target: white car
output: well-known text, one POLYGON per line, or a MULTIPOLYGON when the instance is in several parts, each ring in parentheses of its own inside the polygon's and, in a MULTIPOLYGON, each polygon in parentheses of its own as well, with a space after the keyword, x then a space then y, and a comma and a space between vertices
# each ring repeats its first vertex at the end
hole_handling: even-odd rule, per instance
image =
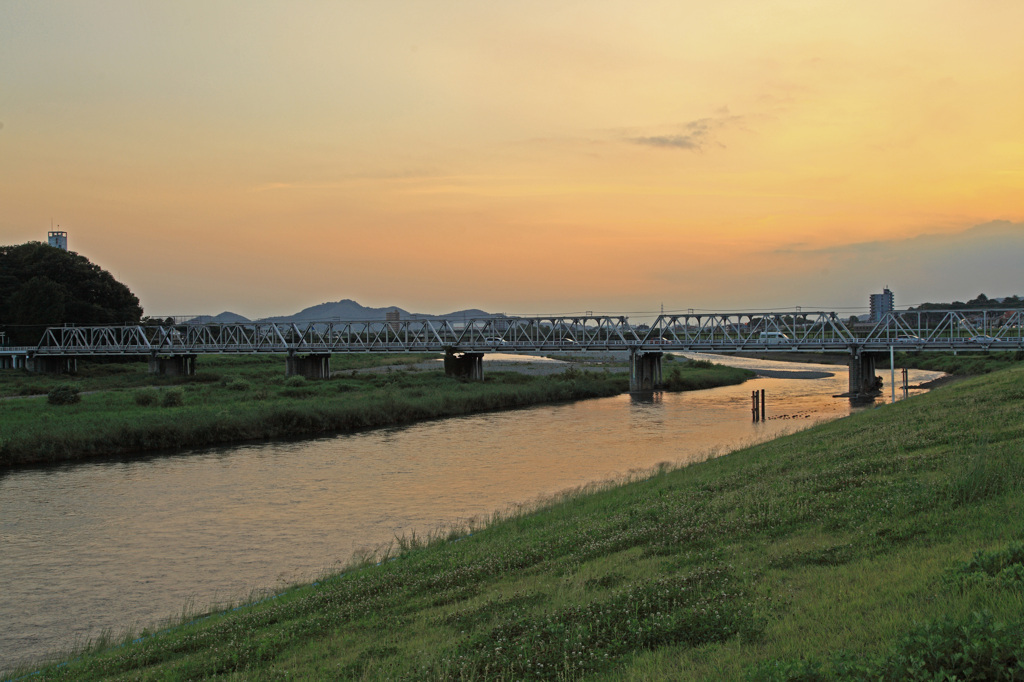
POLYGON ((786 343, 790 341, 790 339, 785 333, 774 331, 763 331, 759 333, 758 342, 767 344, 786 343))

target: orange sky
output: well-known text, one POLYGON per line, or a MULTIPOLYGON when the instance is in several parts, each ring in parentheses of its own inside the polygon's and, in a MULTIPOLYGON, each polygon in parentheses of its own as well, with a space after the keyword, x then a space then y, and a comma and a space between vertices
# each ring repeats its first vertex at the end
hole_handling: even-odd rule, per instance
POLYGON ((69 247, 111 271, 134 290, 149 315, 237 312, 250 317, 291 313, 313 304, 350 297, 364 304, 438 313, 468 307, 513 313, 703 309, 866 308, 869 294, 890 285, 898 304, 1024 293, 1024 54, 1020 46, 1024 4, 1016 0, 967 2, 625 1, 549 2, 172 2, 6 0, 0 7, 0 243, 45 239, 51 220, 69 233, 69 247))

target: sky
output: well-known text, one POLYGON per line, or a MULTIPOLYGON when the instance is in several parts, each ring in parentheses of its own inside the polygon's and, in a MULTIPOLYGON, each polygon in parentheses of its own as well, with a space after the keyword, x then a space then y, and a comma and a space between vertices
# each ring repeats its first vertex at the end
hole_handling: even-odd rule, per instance
POLYGON ((128 284, 149 315, 215 314, 228 310, 251 318, 289 314, 318 303, 346 299, 430 314, 473 308, 510 314, 613 313, 639 318, 658 310, 867 310, 869 295, 889 286, 898 305, 1024 294, 1024 67, 1024 4, 1018 0, 901 0, 535 1, 421 0, 267 1, 3 0, 0 4, 0 245, 45 240, 49 229, 67 230, 69 246, 128 284))

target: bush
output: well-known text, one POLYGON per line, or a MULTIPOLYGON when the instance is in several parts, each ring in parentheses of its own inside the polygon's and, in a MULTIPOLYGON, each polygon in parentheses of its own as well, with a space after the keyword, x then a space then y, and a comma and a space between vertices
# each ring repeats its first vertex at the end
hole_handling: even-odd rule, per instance
POLYGON ((159 396, 156 390, 151 388, 146 388, 135 391, 133 397, 135 403, 140 406, 151 406, 156 405, 159 401, 159 396))
POLYGON ((48 391, 47 398, 48 403, 52 405, 69 405, 77 403, 81 401, 78 388, 68 385, 60 385, 48 391))
POLYGON ((252 387, 251 383, 243 379, 236 379, 226 384, 226 388, 230 390, 241 391, 249 391, 252 387))
POLYGON ((752 682, 813 682, 828 680, 960 680, 967 681, 1018 680, 1024 678, 1024 621, 997 622, 989 611, 972 614, 969 620, 943 619, 918 626, 895 644, 886 653, 873 655, 838 653, 832 657, 830 670, 817 661, 769 661, 758 664, 747 671, 747 681, 752 682))
POLYGON ((296 375, 289 377, 285 380, 284 385, 291 387, 301 387, 305 386, 307 381, 305 377, 300 375, 296 375))
POLYGON ((161 400, 161 407, 176 407, 184 405, 184 392, 178 388, 172 388, 164 391, 161 400))

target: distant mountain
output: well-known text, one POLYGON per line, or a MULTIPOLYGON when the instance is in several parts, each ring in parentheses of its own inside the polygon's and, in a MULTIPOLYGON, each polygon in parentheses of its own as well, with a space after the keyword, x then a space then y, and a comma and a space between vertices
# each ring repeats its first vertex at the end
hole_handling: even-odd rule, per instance
POLYGON ((306 308, 292 315, 264 318, 260 321, 275 322, 294 322, 316 320, 384 320, 387 312, 398 310, 403 318, 409 318, 409 313, 402 309, 395 307, 374 308, 363 306, 350 299, 345 299, 340 301, 323 303, 306 308))
POLYGON ((243 323, 250 322, 249 318, 230 312, 226 311, 215 316, 201 315, 190 319, 187 323, 198 324, 220 324, 243 323))
MULTIPOLYGON (((323 303, 306 308, 292 315, 263 318, 256 321, 263 322, 295 322, 318 321, 368 321, 385 320, 387 312, 398 311, 401 319, 464 319, 493 316, 492 314, 478 309, 461 310, 441 315, 411 313, 395 306, 376 308, 363 306, 350 299, 345 299, 340 301, 323 303)), ((235 313, 225 312, 215 316, 199 316, 190 321, 198 324, 248 322, 249 320, 235 313)))

